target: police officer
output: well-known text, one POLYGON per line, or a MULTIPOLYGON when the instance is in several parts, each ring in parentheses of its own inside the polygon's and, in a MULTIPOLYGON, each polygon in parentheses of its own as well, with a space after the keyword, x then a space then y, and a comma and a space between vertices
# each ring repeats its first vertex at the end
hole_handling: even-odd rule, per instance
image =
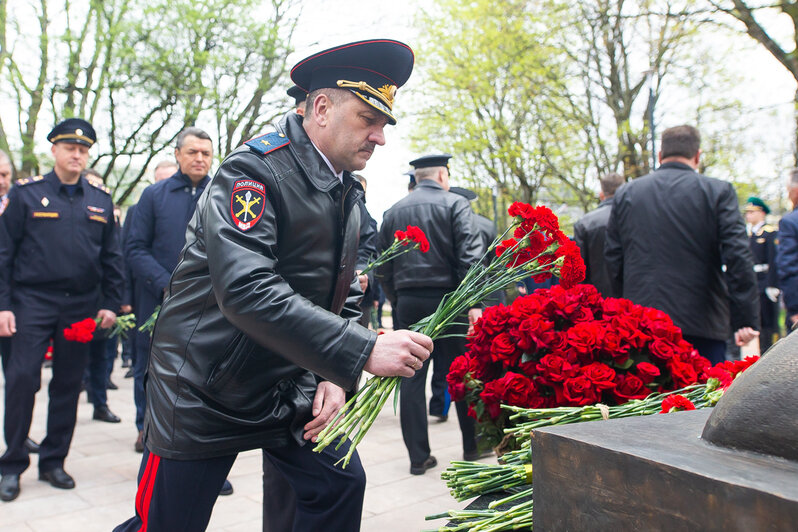
POLYGON ((305 109, 305 104, 307 96, 307 92, 299 87, 294 85, 285 92, 289 97, 294 99, 294 105, 296 114, 304 117, 305 109))
MULTIPOLYGON (((379 269, 382 285, 387 297, 395 308, 395 328, 406 328, 434 312, 443 296, 455 289, 465 276, 471 265, 480 259, 483 247, 476 230, 468 200, 450 191, 448 161, 452 155, 427 155, 410 162, 415 170, 416 185, 412 192, 389 209, 384 215, 379 238, 379 245, 382 250, 391 245, 395 231, 413 225, 420 227, 425 233, 430 243, 429 252, 403 254, 379 269)), ((410 457, 410 474, 419 475, 438 464, 430 452, 425 393, 426 376, 430 363, 426 363, 414 377, 402 380, 400 395, 400 419, 404 441, 410 457)), ((465 350, 465 338, 447 338, 436 341, 432 357, 435 361, 434 372, 445 376, 453 360, 465 350)), ((473 420, 467 416, 467 408, 461 401, 456 407, 463 439, 464 458, 469 461, 479 456, 474 436, 473 420)), ((474 323, 482 311, 473 308, 469 313, 469 322, 474 323)), ((449 332, 465 335, 465 328, 458 326, 449 332)))
POLYGON ((780 335, 778 322, 779 304, 778 272, 776 262, 778 238, 777 228, 766 223, 766 215, 770 213, 770 209, 762 199, 752 196, 747 199, 744 209, 749 237, 749 245, 754 257, 754 269, 757 279, 759 295, 761 323, 760 336, 760 350, 763 354, 780 335))
POLYGON ((413 62, 412 51, 402 43, 383 39, 348 44, 315 54, 292 68, 292 81, 309 92, 305 119, 291 111, 282 118, 273 131, 251 139, 226 158, 202 196, 186 232, 186 245, 173 275, 153 334, 147 388, 144 454, 140 471, 138 514, 115 530, 205 530, 219 489, 239 452, 262 447, 296 493, 294 530, 359 530, 366 477, 356 453, 346 470, 334 465, 349 450, 347 441, 314 453, 312 442, 344 403, 344 389, 354 388, 362 370, 381 376, 412 376, 428 357, 433 344, 428 337, 409 331, 395 331, 380 336, 358 324, 360 291, 355 271, 360 225, 358 202, 363 193, 350 174, 366 165, 376 146, 384 144, 384 125, 396 123, 392 113, 395 90, 409 78, 413 62))
POLYGON ((55 169, 46 175, 19 180, 10 192, 8 205, 0 220, 0 336, 11 336, 10 356, 6 368, 4 432, 7 448, 0 460, 0 499, 9 501, 19 496, 19 476, 30 464, 24 444, 30 426, 35 394, 39 388, 42 361, 50 339, 54 341, 53 372, 49 387, 47 435, 41 443, 39 455, 39 477, 57 488, 70 489, 76 484, 63 468, 74 430, 80 386, 88 356, 88 345, 65 340, 63 332, 70 324, 89 317, 97 319, 101 328, 113 326, 122 296, 122 261, 109 191, 102 184, 90 182, 80 176, 87 164, 89 149, 97 139, 92 126, 83 119, 71 118, 60 123, 48 134, 55 169))

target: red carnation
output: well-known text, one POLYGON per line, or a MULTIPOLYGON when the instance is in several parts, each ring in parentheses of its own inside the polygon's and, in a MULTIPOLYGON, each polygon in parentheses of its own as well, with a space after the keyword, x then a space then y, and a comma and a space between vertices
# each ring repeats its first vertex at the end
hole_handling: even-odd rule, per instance
POLYGON ((97 322, 92 318, 88 318, 72 324, 64 330, 64 338, 69 341, 74 341, 82 343, 89 343, 93 338, 94 331, 96 330, 97 322))
POLYGON ((395 240, 400 241, 406 240, 407 236, 406 232, 401 230, 397 230, 396 232, 395 230, 395 240))
POLYGON ((429 243, 425 234, 419 227, 415 226, 408 225, 406 232, 406 238, 413 241, 417 243, 421 252, 425 252, 429 251, 430 247, 429 243))
POLYGON ((704 376, 706 379, 713 378, 717 379, 720 383, 720 387, 724 389, 728 388, 731 384, 733 380, 732 374, 718 365, 716 365, 705 372, 704 376))
POLYGON ((682 411, 695 410, 696 408, 692 402, 684 396, 676 394, 677 395, 669 395, 663 400, 661 413, 668 413, 678 411, 682 411))

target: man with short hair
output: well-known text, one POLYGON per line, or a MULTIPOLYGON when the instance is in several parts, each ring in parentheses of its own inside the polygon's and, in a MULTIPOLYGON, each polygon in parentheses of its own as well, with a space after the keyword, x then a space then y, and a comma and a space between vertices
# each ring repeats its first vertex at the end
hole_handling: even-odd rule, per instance
POLYGON ((7 196, 11 186, 13 171, 10 157, 4 151, 0 150, 0 214, 1 216, 6 207, 8 202, 7 196))
POLYGON ((140 472, 136 516, 115 530, 205 530, 220 487, 240 451, 262 448, 296 493, 294 530, 359 530, 366 479, 357 453, 345 469, 335 465, 349 450, 349 441, 314 453, 312 443, 344 403, 344 389, 354 388, 363 370, 379 376, 412 376, 428 357, 432 344, 428 337, 411 331, 396 331, 379 336, 358 324, 360 291, 355 269, 360 221, 358 202, 363 193, 350 174, 364 167, 376 146, 384 144, 383 126, 396 123, 392 110, 395 92, 410 76, 413 60, 412 51, 403 43, 382 39, 344 45, 315 54, 292 68, 292 81, 309 92, 305 120, 292 110, 270 132, 251 139, 227 157, 202 196, 186 233, 186 244, 172 279, 153 334, 147 389, 145 451, 140 472))
MULTIPOLYGON (((208 175, 211 166, 213 151, 211 139, 205 131, 195 127, 188 127, 178 134, 174 153, 178 164, 176 172, 166 179, 159 180, 159 166, 155 171, 156 183, 146 188, 142 193, 132 217, 126 222, 131 225, 126 230, 126 241, 124 247, 126 262, 131 271, 134 290, 133 298, 138 327, 142 326, 162 302, 171 275, 178 262, 178 258, 185 242, 185 231, 200 196, 210 179, 208 175)), ((134 345, 134 396, 136 407, 136 425, 138 429, 138 436, 134 446, 137 452, 143 452, 143 435, 144 411, 146 403, 144 381, 149 359, 150 333, 137 330, 134 345)), ((161 175, 170 168, 168 162, 159 163, 161 175)))
POLYGON ((35 395, 40 386, 42 362, 51 338, 54 346, 48 408, 47 434, 39 449, 39 478, 60 489, 74 489, 74 479, 63 469, 75 426, 80 386, 88 357, 88 344, 65 340, 64 329, 85 318, 95 318, 100 328, 107 329, 114 324, 122 295, 122 262, 110 193, 102 184, 88 181, 80 175, 88 163, 89 150, 96 140, 94 129, 86 120, 71 118, 57 124, 48 136, 55 168, 47 175, 18 180, 9 193, 8 205, 0 220, 0 336, 11 337, 10 353, 5 369, 5 410, 4 427, 7 450, 0 460, 0 500, 9 501, 19 496, 19 477, 31 464, 25 444, 31 422, 35 395))
POLYGON ((606 266, 604 256, 604 246, 607 226, 612 208, 612 199, 616 191, 625 181, 624 177, 617 173, 610 173, 600 178, 601 190, 599 194, 599 204, 597 208, 587 213, 574 224, 574 242, 579 246, 586 268, 585 284, 592 284, 605 297, 619 297, 619 293, 612 283, 611 278, 606 266))
POLYGON ((788 334, 798 322, 798 169, 793 169, 790 173, 787 189, 789 198, 793 205, 793 210, 783 216, 779 224, 779 230, 778 234, 779 246, 777 257, 779 284, 786 309, 786 322, 788 334))
POLYGON ((778 323, 779 305, 778 272, 776 261, 778 238, 777 228, 766 223, 766 216, 771 212, 764 200, 751 195, 746 202, 744 210, 749 238, 749 246, 754 258, 754 264, 753 268, 757 279, 761 324, 759 343, 760 352, 765 353, 780 335, 780 328, 778 323))
POLYGON ((624 185, 615 194, 606 236, 605 255, 609 272, 622 291, 622 296, 638 304, 665 311, 682 331, 685 339, 714 364, 725 360, 726 344, 731 323, 737 345, 744 345, 759 334, 759 311, 756 281, 753 270, 753 260, 734 188, 731 183, 697 174, 701 155, 699 131, 685 124, 665 130, 662 134, 659 169, 624 185))
MULTIPOLYGON (((384 250, 392 244, 396 230, 404 230, 409 225, 417 226, 425 233, 430 244, 429 252, 403 254, 379 268, 382 286, 395 311, 395 328, 406 328, 433 313, 444 296, 455 289, 465 277, 468 270, 482 255, 482 245, 473 220, 471 208, 467 199, 450 191, 448 162, 452 155, 442 154, 424 156, 410 162, 414 169, 417 184, 412 192, 392 206, 384 215, 379 235, 379 247, 384 250)), ((403 437, 410 459, 410 474, 420 475, 438 464, 431 452, 428 431, 427 409, 425 393, 426 377, 430 363, 425 363, 421 371, 411 378, 402 380, 400 391, 400 420, 403 437)), ((435 341, 433 372, 433 383, 442 383, 454 358, 465 351, 466 326, 456 325, 446 333, 456 337, 444 338, 435 341)), ((473 460, 479 456, 473 430, 473 419, 468 417, 465 402, 457 402, 456 407, 463 442, 464 460, 473 460)), ((475 322, 481 313, 481 309, 470 309, 468 317, 469 324, 475 322)), ((442 410, 429 413, 442 417, 444 404, 434 405, 442 410)))
POLYGON ((163 160, 157 163, 153 171, 154 182, 158 182, 167 179, 176 173, 179 169, 178 165, 176 162, 168 160, 163 160))

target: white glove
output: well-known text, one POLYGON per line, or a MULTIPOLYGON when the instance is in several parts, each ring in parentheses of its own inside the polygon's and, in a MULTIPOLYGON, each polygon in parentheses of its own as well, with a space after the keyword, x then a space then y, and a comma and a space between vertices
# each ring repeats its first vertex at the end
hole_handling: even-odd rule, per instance
POLYGON ((779 297, 780 291, 778 288, 772 287, 766 287, 765 290, 766 296, 773 302, 777 302, 779 297))

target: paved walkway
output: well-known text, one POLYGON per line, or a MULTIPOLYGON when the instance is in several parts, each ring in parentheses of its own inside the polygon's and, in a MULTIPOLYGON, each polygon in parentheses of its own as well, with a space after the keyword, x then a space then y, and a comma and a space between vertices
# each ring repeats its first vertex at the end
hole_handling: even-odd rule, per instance
MULTIPOLYGON (((92 420, 93 409, 82 394, 75 435, 65 468, 76 480, 76 489, 63 491, 37 480, 36 457, 21 479, 21 495, 11 503, 0 502, 0 530, 7 532, 51 531, 70 532, 110 531, 117 524, 132 516, 137 474, 141 456, 133 451, 135 436, 132 379, 123 379, 124 371, 118 361, 112 379, 120 388, 109 392, 109 407, 124 420, 119 424, 110 424, 92 420)), ((454 411, 447 423, 430 422, 430 441, 439 465, 422 476, 409 475, 409 463, 401 435, 398 418, 388 405, 358 448, 368 478, 361 529, 366 532, 416 531, 440 526, 444 521, 425 522, 423 516, 465 506, 452 499, 439 475, 449 461, 462 458, 461 440, 454 411)), ((259 450, 240 454, 230 475, 236 493, 218 499, 209 527, 211 531, 240 532, 261 530, 261 456, 259 450)), ((37 442, 43 438, 45 431, 47 397, 46 390, 51 371, 44 368, 42 390, 38 393, 31 435, 37 442)))

